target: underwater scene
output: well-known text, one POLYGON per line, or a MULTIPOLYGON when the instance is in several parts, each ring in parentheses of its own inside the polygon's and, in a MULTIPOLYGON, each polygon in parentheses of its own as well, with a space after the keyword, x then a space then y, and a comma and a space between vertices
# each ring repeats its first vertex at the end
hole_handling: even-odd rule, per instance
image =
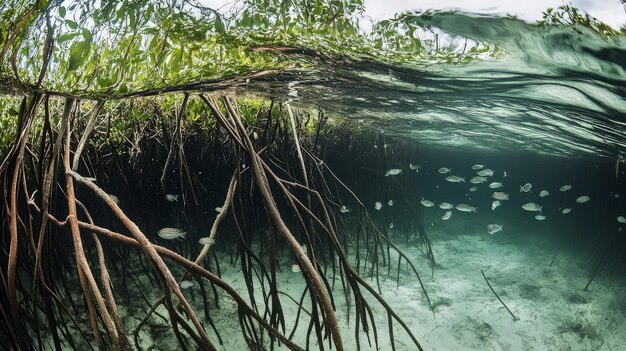
POLYGON ((355 0, 170 0, 110 1, 5 0, 0 5, 0 350, 559 350, 626 350, 626 4, 624 0, 534 4, 482 2, 460 5, 453 1, 399 3, 355 0))

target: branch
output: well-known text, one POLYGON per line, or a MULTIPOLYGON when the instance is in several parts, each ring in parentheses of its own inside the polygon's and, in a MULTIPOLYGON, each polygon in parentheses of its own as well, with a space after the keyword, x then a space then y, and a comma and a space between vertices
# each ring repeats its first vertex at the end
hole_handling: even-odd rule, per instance
POLYGON ((513 317, 514 321, 520 320, 511 312, 511 311, 501 299, 495 291, 489 282, 482 269, 481 268, 481 272, 483 276, 489 287, 493 293, 500 302, 510 314, 513 317))

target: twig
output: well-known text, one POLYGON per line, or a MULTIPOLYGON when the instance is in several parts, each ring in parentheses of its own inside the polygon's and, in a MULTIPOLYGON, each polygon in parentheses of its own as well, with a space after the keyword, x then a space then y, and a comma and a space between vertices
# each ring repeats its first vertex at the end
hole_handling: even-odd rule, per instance
POLYGON ((561 244, 558 248, 549 265, 549 266, 553 266, 552 265, 560 252, 562 246, 562 242, 561 244))
POLYGON ((79 143, 74 155, 72 167, 71 169, 74 171, 78 171, 78 166, 80 161, 80 157, 85 146, 95 126, 96 118, 98 116, 104 105, 104 101, 101 100, 96 102, 96 105, 94 106, 84 131, 83 132, 79 143))
POLYGON ((518 319, 511 311, 501 299, 495 291, 489 282, 482 269, 481 268, 481 272, 483 276, 489 287, 493 293, 500 302, 506 309, 511 315, 513 317, 514 321, 517 321, 518 319))

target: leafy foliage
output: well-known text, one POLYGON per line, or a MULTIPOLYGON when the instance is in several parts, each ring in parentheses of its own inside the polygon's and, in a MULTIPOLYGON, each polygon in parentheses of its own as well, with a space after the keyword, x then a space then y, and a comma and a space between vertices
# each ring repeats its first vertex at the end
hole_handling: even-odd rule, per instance
MULTIPOLYGON (((591 30, 605 39, 622 35, 626 35, 626 26, 622 26, 621 30, 617 30, 586 13, 571 5, 562 5, 557 8, 549 8, 543 12, 543 19, 537 22, 541 26, 568 26, 573 28, 578 31, 582 28, 586 28, 591 30)), ((622 4, 626 7, 626 2, 622 0, 622 4)))
POLYGON ((9 98, 5 99, 0 99, 0 154, 4 154, 2 148, 8 146, 10 142, 14 139, 17 130, 17 126, 16 122, 19 108, 19 99, 15 98, 9 98))
MULTIPOLYGON (((36 82, 44 59, 46 45, 52 44, 52 58, 42 85, 43 90, 92 98, 120 97, 144 91, 154 91, 201 81, 220 80, 266 70, 311 69, 321 62, 345 58, 392 63, 421 63, 440 62, 452 64, 463 64, 479 59, 500 57, 501 51, 495 44, 476 42, 463 37, 454 37, 422 23, 426 19, 442 12, 408 12, 374 23, 371 31, 362 30, 363 0, 240 0, 231 12, 204 7, 196 0, 169 0, 165 1, 143 0, 79 0, 70 2, 38 0, 33 3, 26 0, 11 0, 0 6, 0 43, 3 49, 0 72, 13 72, 8 58, 15 54, 16 80, 28 89, 36 82), (306 55, 285 55, 284 52, 298 52, 306 55), (46 34, 50 34, 51 42, 46 42, 46 34)), ((548 8, 540 24, 546 26, 565 26, 588 27, 603 36, 615 36, 620 32, 566 4, 555 10, 548 8)))
MULTIPOLYGON (((145 0, 119 2, 111 0, 100 1, 82 0, 69 3, 39 3, 36 13, 32 15, 33 24, 24 29, 24 39, 11 45, 18 54, 18 75, 24 82, 36 82, 43 55, 46 31, 45 18, 50 17, 53 39, 52 63, 44 82, 43 89, 89 97, 106 97, 119 96, 144 90, 153 90, 200 81, 240 76, 268 69, 292 69, 313 66, 320 57, 346 57, 394 62, 421 62, 434 59, 450 62, 466 62, 475 57, 475 52, 457 52, 441 50, 434 55, 428 55, 429 50, 419 37, 420 27, 409 20, 421 14, 405 15, 376 24, 373 32, 367 33, 360 28, 359 16, 364 10, 362 0, 316 0, 312 1, 244 0, 236 13, 224 14, 191 1, 170 0, 165 2, 145 0), (280 49, 285 47, 300 48, 314 54, 307 56, 282 55, 280 49), (258 47, 275 46, 267 51, 258 47)), ((26 1, 15 1, 11 7, 15 15, 3 22, 5 26, 27 13, 26 1)), ((8 11, 3 16, 10 17, 8 11)))

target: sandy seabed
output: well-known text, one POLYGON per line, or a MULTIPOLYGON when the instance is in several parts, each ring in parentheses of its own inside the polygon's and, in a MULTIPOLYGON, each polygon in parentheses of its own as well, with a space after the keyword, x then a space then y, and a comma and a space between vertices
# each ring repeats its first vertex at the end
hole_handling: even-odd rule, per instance
MULTIPOLYGON (((566 232, 562 235, 534 229, 532 234, 525 233, 523 228, 506 228, 493 236, 470 223, 470 217, 457 216, 454 221, 427 226, 437 262, 433 275, 421 253, 416 248, 403 244, 399 246, 415 263, 426 286, 435 310, 435 316, 429 309, 416 279, 403 262, 399 286, 395 281, 397 260, 393 262, 390 277, 386 267, 381 267, 380 286, 385 299, 405 321, 425 350, 626 350, 626 282, 612 274, 602 274, 583 292, 593 257, 590 252, 572 248, 567 243, 566 232), (482 268, 492 286, 519 320, 514 320, 490 290, 481 273, 482 268), (549 266, 561 241, 565 243, 553 264, 549 266)), ((222 350, 247 350, 238 328, 236 306, 226 294, 220 292, 220 309, 212 309, 211 314, 223 339, 222 350)), ((167 322, 154 316, 138 335, 143 349, 168 350, 179 348, 167 322)), ((356 350, 354 311, 349 316, 338 275, 334 286, 338 315, 346 350, 356 350)), ((289 269, 293 262, 284 257, 278 277, 280 291, 298 300, 303 290, 303 278, 289 269)), ((365 293, 374 311, 379 340, 379 350, 391 350, 386 314, 373 297, 365 293)), ((246 298, 247 294, 239 264, 231 266, 225 256, 221 259, 222 277, 246 298)), ((298 307, 294 302, 282 295, 281 300, 286 320, 287 334, 291 331, 298 307)), ((394 335, 397 350, 415 350, 407 334, 394 322, 394 335)), ((303 313, 293 340, 300 345, 305 344, 308 316, 303 313)), ((203 316, 199 287, 195 285, 186 291, 199 316, 203 316)), ((128 330, 132 331, 143 314, 134 312, 125 318, 128 330)), ((375 350, 374 342, 370 347, 366 334, 360 332, 360 345, 363 350, 375 350)), ((260 289, 256 289, 258 302, 263 301, 260 289)), ((311 300, 307 297, 303 306, 308 309, 311 300)), ((164 316, 168 315, 161 305, 158 310, 164 316)), ((214 339, 214 334, 207 326, 208 335, 214 339)), ((281 345, 275 345, 276 350, 287 349, 281 345)), ((313 340, 310 349, 318 349, 313 340)), ((373 287, 377 283, 368 277, 373 287)), ((155 290, 153 298, 159 298, 155 290)))

